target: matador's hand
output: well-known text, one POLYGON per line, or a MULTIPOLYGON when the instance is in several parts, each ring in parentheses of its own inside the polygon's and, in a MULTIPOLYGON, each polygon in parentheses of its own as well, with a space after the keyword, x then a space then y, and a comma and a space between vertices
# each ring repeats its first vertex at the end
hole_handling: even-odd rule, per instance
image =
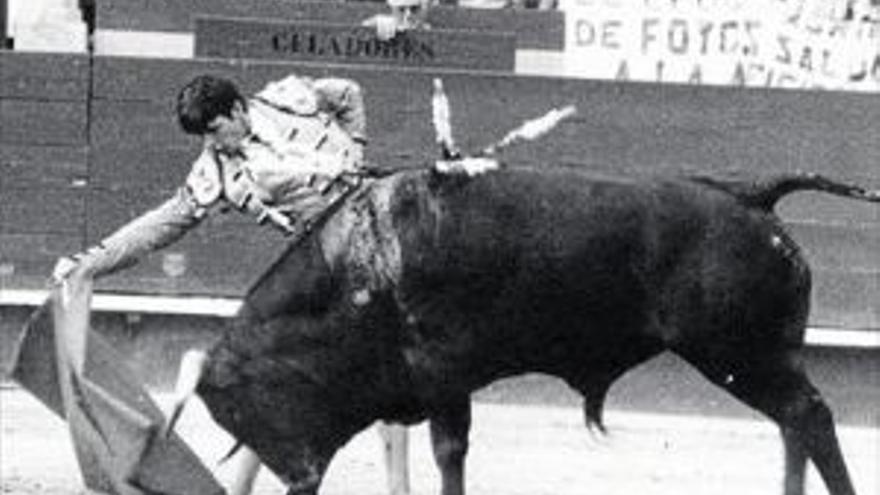
POLYGON ((70 257, 65 256, 58 259, 53 269, 51 277, 50 283, 58 285, 62 284, 79 265, 78 261, 70 257))

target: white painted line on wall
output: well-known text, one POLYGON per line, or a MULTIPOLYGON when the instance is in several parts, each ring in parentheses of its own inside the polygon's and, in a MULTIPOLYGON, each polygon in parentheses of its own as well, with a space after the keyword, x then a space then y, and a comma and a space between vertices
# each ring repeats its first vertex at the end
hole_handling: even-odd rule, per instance
POLYGON ((811 346, 826 347, 876 348, 880 348, 880 331, 864 330, 851 330, 839 328, 831 328, 809 327, 805 339, 806 344, 811 346))
MULTIPOLYGON (((92 298, 92 310, 102 312, 113 312, 203 316, 231 317, 235 315, 241 305, 241 300, 236 298, 207 297, 199 296, 186 296, 128 295, 104 293, 95 293, 92 298)), ((0 290, 0 306, 37 306, 42 305, 48 296, 48 291, 34 290, 0 290)))
MULTIPOLYGON (((241 306, 241 300, 236 298, 189 296, 130 295, 111 293, 94 293, 92 301, 93 311, 104 312, 135 313, 194 316, 233 317, 241 306)), ((811 327, 807 330, 806 345, 821 347, 864 348, 880 348, 880 331, 872 330, 852 330, 840 328, 811 327)), ((40 290, 8 290, 0 289, 0 306, 41 306, 48 296, 48 291, 40 290)))

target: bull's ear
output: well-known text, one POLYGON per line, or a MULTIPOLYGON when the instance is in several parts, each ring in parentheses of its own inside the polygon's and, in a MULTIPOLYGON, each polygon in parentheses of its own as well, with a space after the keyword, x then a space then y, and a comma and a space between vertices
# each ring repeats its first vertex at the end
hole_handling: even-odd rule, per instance
POLYGON ((204 351, 196 350, 191 350, 186 352, 182 358, 174 393, 173 400, 166 422, 163 433, 166 437, 172 433, 175 425, 181 415, 184 405, 195 392, 207 361, 207 356, 204 351))

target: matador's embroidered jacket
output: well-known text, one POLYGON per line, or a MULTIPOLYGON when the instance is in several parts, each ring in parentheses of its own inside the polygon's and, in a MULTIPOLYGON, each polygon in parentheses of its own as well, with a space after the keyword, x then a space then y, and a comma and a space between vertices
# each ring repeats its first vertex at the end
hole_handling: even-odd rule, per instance
POLYGON ((362 165, 362 146, 365 141, 365 115, 360 87, 353 81, 332 78, 312 80, 291 76, 283 80, 271 83, 249 100, 247 109, 252 125, 252 134, 242 144, 240 152, 232 154, 222 152, 207 145, 196 160, 183 186, 160 206, 143 214, 84 252, 76 255, 79 273, 96 277, 107 274, 135 263, 144 255, 173 243, 214 211, 226 211, 230 205, 256 217, 258 221, 272 223, 285 229, 319 214, 338 197, 339 188, 334 187, 340 177, 350 172, 357 172, 362 165))

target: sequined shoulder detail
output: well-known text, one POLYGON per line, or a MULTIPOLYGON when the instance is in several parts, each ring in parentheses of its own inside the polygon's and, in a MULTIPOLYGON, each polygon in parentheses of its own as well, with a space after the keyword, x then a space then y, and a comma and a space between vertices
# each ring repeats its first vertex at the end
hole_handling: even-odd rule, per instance
POLYGON ((307 80, 296 76, 288 76, 287 78, 277 81, 271 82, 255 96, 257 100, 283 110, 304 116, 315 115, 319 108, 318 96, 307 80))
POLYGON ((219 166, 212 152, 206 149, 201 154, 195 162, 186 180, 186 186, 199 206, 209 206, 214 203, 220 198, 223 188, 220 173, 219 166))

